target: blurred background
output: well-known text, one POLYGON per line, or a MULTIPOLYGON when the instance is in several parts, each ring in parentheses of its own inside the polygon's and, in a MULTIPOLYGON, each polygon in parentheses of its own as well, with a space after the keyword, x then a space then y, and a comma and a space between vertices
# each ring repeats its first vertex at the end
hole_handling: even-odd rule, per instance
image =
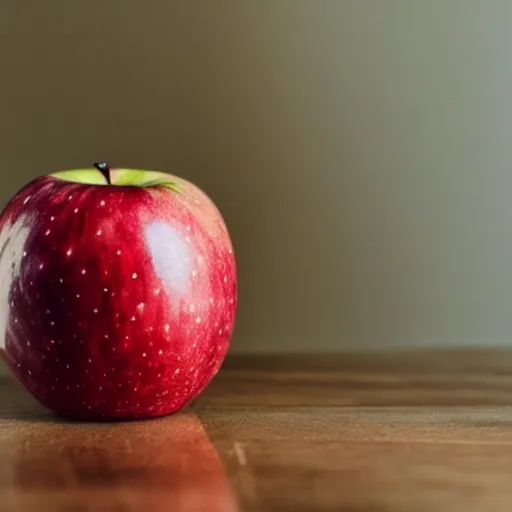
POLYGON ((239 273, 240 306, 232 352, 383 350, 406 347, 509 345, 512 333, 512 59, 512 2, 505 0, 318 0, 240 1, 98 0, 80 2, 3 1, 0 19, 1 104, 0 143, 0 201, 4 204, 29 179, 58 169, 87 166, 101 159, 118 166, 153 168, 181 175, 203 188, 221 209, 235 244, 239 273))

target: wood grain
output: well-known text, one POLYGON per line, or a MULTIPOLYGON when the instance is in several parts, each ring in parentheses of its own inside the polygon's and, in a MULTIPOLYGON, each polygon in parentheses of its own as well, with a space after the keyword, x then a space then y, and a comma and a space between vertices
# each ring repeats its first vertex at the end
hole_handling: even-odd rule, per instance
POLYGON ((108 424, 76 424, 60 421, 36 404, 11 377, 0 377, 0 512, 164 511, 295 511, 394 511, 487 511, 512 511, 512 352, 485 351, 439 352, 406 354, 323 356, 232 356, 202 397, 180 414, 152 421, 108 424))

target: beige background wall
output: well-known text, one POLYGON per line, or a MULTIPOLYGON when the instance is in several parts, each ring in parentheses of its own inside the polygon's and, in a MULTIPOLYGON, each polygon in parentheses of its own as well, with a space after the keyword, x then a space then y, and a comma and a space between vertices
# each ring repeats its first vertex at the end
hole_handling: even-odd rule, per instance
POLYGON ((9 0, 3 3, 0 18, 0 136, 0 200, 4 203, 27 179, 59 168, 82 166, 104 158, 115 164, 170 170, 194 181, 212 196, 224 214, 236 244, 240 275, 240 310, 233 350, 335 350, 413 345, 508 344, 512 339, 512 69, 512 3, 507 0, 288 0, 179 2, 166 0, 22 1, 9 0))

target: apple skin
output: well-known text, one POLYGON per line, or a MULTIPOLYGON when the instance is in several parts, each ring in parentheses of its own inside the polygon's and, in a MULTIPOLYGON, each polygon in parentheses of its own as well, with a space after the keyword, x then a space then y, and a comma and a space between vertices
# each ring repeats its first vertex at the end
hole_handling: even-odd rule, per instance
POLYGON ((161 186, 146 187, 84 184, 59 179, 47 175, 38 177, 20 190, 6 206, 0 217, 0 349, 10 369, 29 392, 43 405, 58 415, 74 420, 94 421, 140 419, 168 415, 183 408, 203 391, 219 370, 227 352, 234 327, 237 304, 237 271, 232 243, 222 216, 210 198, 195 185, 176 176, 168 175, 180 192, 161 186))

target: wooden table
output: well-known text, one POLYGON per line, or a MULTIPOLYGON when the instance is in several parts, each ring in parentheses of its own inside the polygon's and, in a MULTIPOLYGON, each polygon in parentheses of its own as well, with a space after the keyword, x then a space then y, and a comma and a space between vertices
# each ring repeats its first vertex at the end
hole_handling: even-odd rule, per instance
POLYGON ((203 396, 185 412, 164 419, 119 424, 75 424, 59 421, 42 409, 9 377, 0 377, 0 512, 175 511, 280 511, 435 512, 512 511, 512 352, 467 351, 383 355, 231 357, 203 396))

